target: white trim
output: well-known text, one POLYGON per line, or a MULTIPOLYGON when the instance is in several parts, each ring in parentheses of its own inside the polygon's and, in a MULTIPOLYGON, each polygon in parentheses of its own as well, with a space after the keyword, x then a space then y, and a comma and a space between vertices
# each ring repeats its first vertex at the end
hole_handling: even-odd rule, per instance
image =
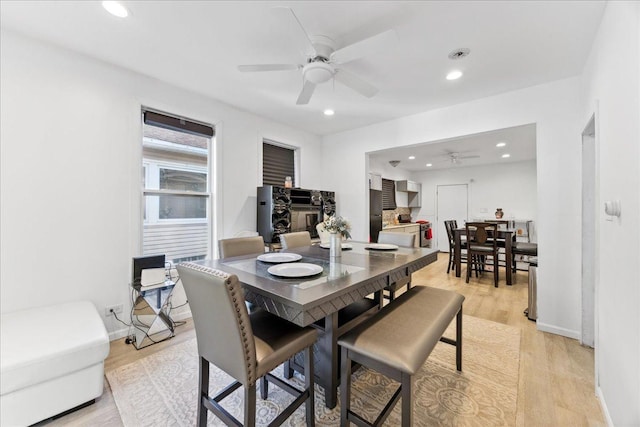
POLYGON ((581 336, 581 331, 577 330, 571 330, 564 328, 557 327, 557 326, 544 323, 537 321, 537 328, 539 331, 552 333, 558 335, 574 339, 579 341, 581 336))
POLYGON ((600 387, 596 387, 596 398, 597 396, 602 411, 604 416, 605 421, 609 427, 613 427, 614 425, 606 403, 604 397, 604 396, 600 387))

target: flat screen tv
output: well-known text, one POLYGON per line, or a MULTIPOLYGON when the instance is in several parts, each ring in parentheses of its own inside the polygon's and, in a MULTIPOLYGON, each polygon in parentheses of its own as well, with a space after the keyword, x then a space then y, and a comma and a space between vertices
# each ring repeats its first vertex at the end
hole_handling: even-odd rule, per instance
POLYGON ((133 278, 132 282, 133 286, 141 286, 141 273, 143 269, 156 268, 165 268, 165 256, 163 253, 162 255, 158 255, 139 257, 133 257, 133 278))

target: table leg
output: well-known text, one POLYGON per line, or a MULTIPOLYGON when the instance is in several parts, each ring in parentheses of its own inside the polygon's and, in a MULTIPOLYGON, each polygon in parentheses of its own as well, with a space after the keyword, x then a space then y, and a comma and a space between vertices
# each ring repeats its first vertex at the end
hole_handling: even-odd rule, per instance
POLYGON ((331 410, 337 405, 337 391, 340 379, 338 374, 339 360, 339 355, 337 342, 338 318, 338 312, 328 315, 325 319, 325 330, 318 340, 318 346, 319 352, 316 367, 317 377, 319 385, 323 387, 325 396, 325 406, 331 410))
POLYGON ((509 235, 505 239, 505 260, 506 282, 508 286, 512 285, 512 268, 511 268, 513 260, 512 259, 513 256, 512 251, 512 240, 513 236, 509 235))

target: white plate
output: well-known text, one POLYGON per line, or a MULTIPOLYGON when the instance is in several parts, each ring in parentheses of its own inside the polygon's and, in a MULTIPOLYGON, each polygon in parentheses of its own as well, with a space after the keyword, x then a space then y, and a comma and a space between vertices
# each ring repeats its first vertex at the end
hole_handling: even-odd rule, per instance
MULTIPOLYGON (((352 249, 352 245, 348 243, 343 243, 341 246, 342 249, 352 249)), ((325 249, 329 249, 330 247, 330 243, 320 243, 320 247, 325 249)))
POLYGON ((301 255, 293 253, 266 253, 261 255, 256 258, 260 261, 270 263, 283 263, 294 262, 299 260, 303 257, 301 255))
POLYGON ((320 266, 315 264, 303 263, 297 263, 293 264, 282 264, 276 265, 269 267, 267 271, 271 274, 280 277, 295 278, 311 276, 321 273, 324 269, 320 266))
POLYGON ((365 249, 374 250, 379 250, 383 251, 396 250, 398 249, 398 246, 393 244, 386 244, 377 243, 373 244, 370 244, 365 247, 365 249))

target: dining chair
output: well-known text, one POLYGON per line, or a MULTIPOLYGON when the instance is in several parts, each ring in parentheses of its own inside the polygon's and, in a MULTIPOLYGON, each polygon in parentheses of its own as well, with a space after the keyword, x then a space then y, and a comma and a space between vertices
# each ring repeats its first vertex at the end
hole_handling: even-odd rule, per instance
POLYGON ((516 270, 516 256, 519 255, 523 256, 527 256, 527 262, 523 259, 522 261, 527 263, 530 257, 537 257, 538 254, 537 249, 537 243, 521 242, 514 242, 512 245, 512 270, 515 274, 516 270))
POLYGON ((282 234, 280 236, 280 241, 283 249, 289 249, 297 247, 306 246, 311 246, 311 239, 309 231, 300 231, 302 232, 297 232, 282 234))
MULTIPOLYGON (((458 228, 457 224, 457 220, 445 220, 444 223, 449 242, 449 260, 447 270, 447 275, 455 265, 455 238, 453 230, 458 228)), ((461 236, 460 249, 461 257, 461 261, 466 261, 466 253, 461 252, 464 250, 466 251, 467 246, 466 241, 466 236, 461 236)))
MULTIPOLYGON (((379 233, 378 239, 378 243, 389 244, 394 244, 400 247, 413 248, 415 245, 415 234, 411 233, 398 232, 384 231, 384 230, 379 233)), ((394 300, 396 292, 406 285, 408 290, 411 286, 411 275, 409 272, 408 274, 398 278, 383 289, 389 292, 389 296, 383 296, 389 299, 390 302, 394 300)))
POLYGON ((466 283, 469 283, 472 267, 477 272, 483 272, 487 256, 491 256, 493 260, 494 282, 495 287, 498 287, 498 255, 499 251, 496 238, 498 225, 494 223, 478 222, 466 222, 467 249, 467 264, 466 283))
POLYGON ((317 339, 317 331, 310 327, 301 327, 263 310, 249 313, 244 304, 243 291, 237 277, 212 268, 193 263, 181 263, 177 267, 188 299, 195 328, 199 360, 199 377, 197 423, 199 427, 206 427, 209 410, 227 425, 243 425, 225 409, 219 403, 238 388, 244 387, 244 426, 254 426, 256 421, 256 383, 261 379, 260 390, 262 399, 267 399, 269 381, 296 397, 269 425, 280 425, 305 401, 306 426, 314 426, 314 396, 313 345, 317 339), (272 375, 272 370, 299 352, 304 352, 304 365, 305 389, 301 390, 272 375), (236 380, 213 397, 209 396, 209 373, 211 363, 236 380))
POLYGON ((324 225, 325 224, 321 222, 316 225, 316 229, 318 233, 318 235, 321 241, 321 243, 329 243, 330 239, 330 232, 327 231, 324 225))
POLYGON ((244 255, 263 253, 265 252, 265 244, 262 236, 254 236, 252 237, 237 237, 219 240, 218 245, 220 258, 226 258, 244 255))

